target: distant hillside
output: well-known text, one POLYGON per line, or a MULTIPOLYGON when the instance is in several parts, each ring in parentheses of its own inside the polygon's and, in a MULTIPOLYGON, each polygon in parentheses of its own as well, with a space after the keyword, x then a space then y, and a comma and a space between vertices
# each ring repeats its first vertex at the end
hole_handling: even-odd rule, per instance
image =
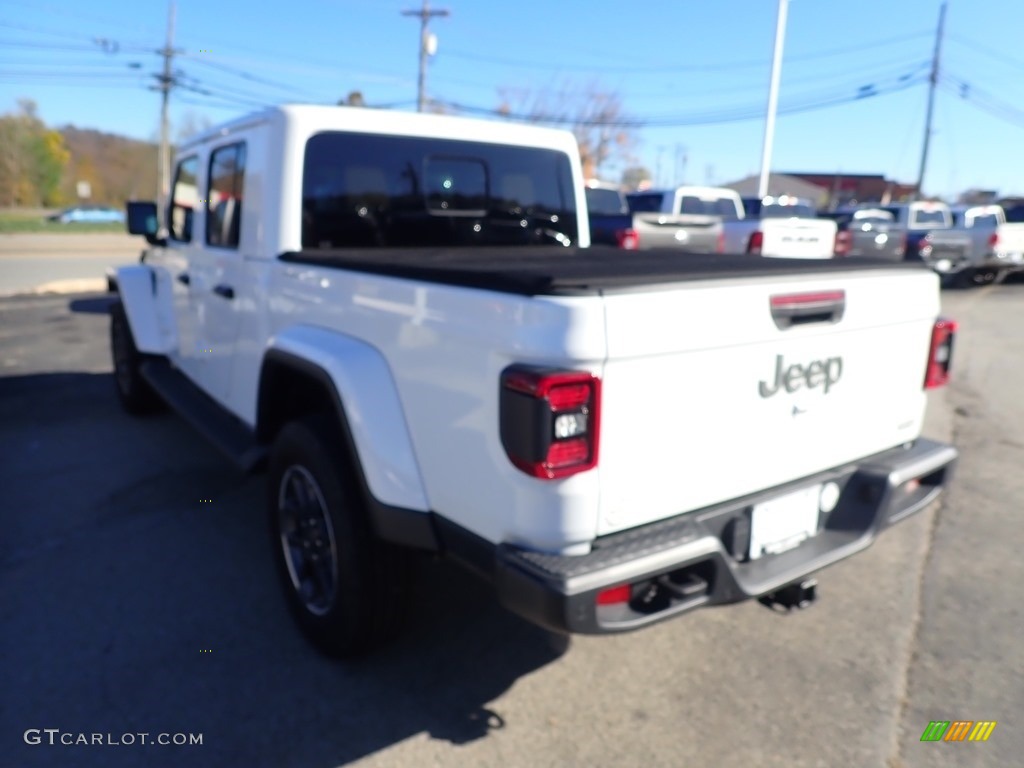
POLYGON ((91 184, 90 203, 120 205, 130 199, 155 200, 157 185, 158 148, 155 144, 89 129, 80 129, 70 125, 59 129, 71 157, 63 174, 62 189, 64 200, 68 202, 77 201, 76 182, 85 180, 91 184))

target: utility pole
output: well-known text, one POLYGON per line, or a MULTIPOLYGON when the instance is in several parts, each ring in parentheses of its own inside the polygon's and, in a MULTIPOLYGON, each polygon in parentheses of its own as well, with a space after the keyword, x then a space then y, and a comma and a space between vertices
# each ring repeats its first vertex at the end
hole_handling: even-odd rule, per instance
POLYGON ((760 176, 758 197, 764 198, 768 193, 770 166, 773 143, 781 68, 788 7, 788 0, 779 0, 775 41, 770 83, 760 176))
POLYGON ((947 2, 943 0, 940 8, 939 19, 930 75, 925 127, 920 165, 915 194, 915 199, 921 199, 932 130, 933 109, 936 89, 939 80, 941 47, 947 2))
POLYGON ((162 95, 158 176, 159 191, 158 198, 158 230, 161 237, 166 234, 168 223, 165 219, 169 192, 170 162, 169 133, 169 119, 168 112, 170 91, 174 83, 172 72, 172 59, 177 52, 173 47, 173 39, 175 16, 175 2, 171 0, 166 44, 164 48, 158 52, 163 58, 163 73, 157 76, 159 83, 158 89, 162 95))
POLYGON ((428 0, 423 0, 421 10, 407 10, 400 12, 405 16, 419 16, 421 25, 419 66, 417 111, 421 112, 425 111, 426 103, 426 71, 428 58, 433 52, 432 48, 436 45, 436 41, 428 32, 428 24, 431 17, 449 17, 449 11, 445 9, 430 9, 428 0))

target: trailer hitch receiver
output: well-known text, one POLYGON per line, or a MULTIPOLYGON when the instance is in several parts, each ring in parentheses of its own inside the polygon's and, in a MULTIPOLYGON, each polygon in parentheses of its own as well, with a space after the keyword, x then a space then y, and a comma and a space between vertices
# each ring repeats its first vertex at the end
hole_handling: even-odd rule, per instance
POLYGON ((789 612, 795 609, 804 609, 810 606, 816 599, 816 591, 817 583, 816 579, 804 579, 804 580, 787 585, 775 591, 762 596, 759 600, 761 604, 778 611, 789 612))

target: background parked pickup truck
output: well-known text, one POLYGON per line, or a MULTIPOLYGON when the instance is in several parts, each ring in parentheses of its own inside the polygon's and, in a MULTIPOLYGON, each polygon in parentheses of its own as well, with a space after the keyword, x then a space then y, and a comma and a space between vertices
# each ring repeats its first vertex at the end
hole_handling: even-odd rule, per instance
POLYGON ((902 261, 905 255, 906 241, 906 231, 897 224, 894 216, 891 212, 877 208, 846 208, 819 212, 819 217, 834 220, 838 226, 835 254, 841 257, 864 257, 881 258, 893 261, 902 261))
POLYGON ((922 261, 926 254, 921 252, 924 246, 923 239, 933 230, 950 228, 953 223, 951 208, 945 203, 933 201, 917 201, 906 203, 877 206, 892 214, 897 225, 906 231, 905 253, 904 258, 911 261, 922 261))
POLYGON ((950 282, 965 286, 992 282, 1002 275, 1024 270, 1024 221, 1008 222, 1003 208, 997 204, 984 206, 958 207, 952 210, 954 223, 952 227, 928 232, 922 240, 921 257, 950 282))
POLYGON ((836 251, 836 222, 817 218, 815 211, 807 202, 788 196, 759 198, 748 198, 741 201, 740 215, 735 219, 723 221, 718 250, 722 253, 746 253, 770 257, 811 258, 831 258, 836 251))
POLYGON ((733 190, 708 187, 680 187, 673 189, 652 189, 631 193, 626 196, 630 210, 633 214, 633 226, 642 248, 668 247, 681 248, 693 253, 711 253, 716 251, 720 240, 723 220, 739 219, 743 214, 740 198, 733 190))
POLYGON ((592 244, 607 245, 633 250, 637 249, 639 245, 637 233, 633 227, 633 215, 630 211, 625 197, 618 185, 591 180, 586 183, 586 199, 592 244))

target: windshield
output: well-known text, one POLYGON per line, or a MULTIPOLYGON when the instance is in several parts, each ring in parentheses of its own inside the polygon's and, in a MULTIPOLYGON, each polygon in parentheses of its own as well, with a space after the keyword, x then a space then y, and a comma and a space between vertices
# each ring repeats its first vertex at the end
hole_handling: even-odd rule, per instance
POLYGON ((305 150, 302 199, 302 247, 307 249, 511 245, 576 244, 578 235, 574 180, 568 155, 554 150, 432 138, 334 132, 324 132, 309 138, 305 150))

